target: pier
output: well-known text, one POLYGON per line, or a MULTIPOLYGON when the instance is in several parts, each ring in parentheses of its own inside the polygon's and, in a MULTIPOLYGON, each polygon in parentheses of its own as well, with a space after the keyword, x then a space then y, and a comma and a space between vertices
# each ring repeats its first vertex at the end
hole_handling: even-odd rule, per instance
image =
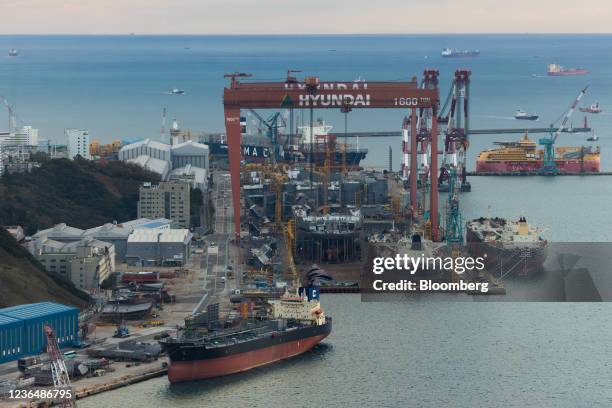
MULTIPOLYGON (((470 129, 467 135, 505 134, 521 134, 525 133, 534 134, 542 134, 556 132, 558 128, 541 127, 539 128, 518 128, 496 129, 470 129)), ((353 132, 347 132, 346 134, 342 132, 331 133, 329 134, 339 138, 345 137, 350 138, 361 138, 384 137, 398 137, 402 135, 401 129, 396 131, 375 131, 353 132)), ((571 128, 562 130, 562 133, 587 133, 591 132, 591 127, 581 127, 579 128, 571 128)))

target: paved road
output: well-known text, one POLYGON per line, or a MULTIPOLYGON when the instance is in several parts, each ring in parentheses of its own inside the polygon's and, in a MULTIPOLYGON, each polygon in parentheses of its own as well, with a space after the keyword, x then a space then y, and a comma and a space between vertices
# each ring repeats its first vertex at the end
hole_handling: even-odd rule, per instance
POLYGON ((217 171, 213 174, 213 202, 215 209, 213 224, 214 232, 206 236, 205 240, 206 244, 205 253, 202 257, 200 268, 204 281, 204 288, 206 292, 202 300, 195 309, 196 312, 203 311, 215 295, 229 294, 229 291, 235 287, 233 283, 228 280, 228 267, 233 268, 237 267, 235 260, 236 248, 231 242, 233 233, 233 212, 229 172, 217 171))

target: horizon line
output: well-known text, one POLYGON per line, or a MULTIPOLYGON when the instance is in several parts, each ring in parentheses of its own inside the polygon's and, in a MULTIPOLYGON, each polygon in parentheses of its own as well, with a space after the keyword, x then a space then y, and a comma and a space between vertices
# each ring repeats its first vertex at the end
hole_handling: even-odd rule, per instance
POLYGON ((181 33, 139 33, 135 32, 117 33, 0 33, 0 37, 3 36, 230 36, 295 36, 394 36, 455 35, 477 36, 486 35, 612 35, 612 32, 594 32, 590 33, 586 32, 443 32, 395 33, 281 33, 181 33))

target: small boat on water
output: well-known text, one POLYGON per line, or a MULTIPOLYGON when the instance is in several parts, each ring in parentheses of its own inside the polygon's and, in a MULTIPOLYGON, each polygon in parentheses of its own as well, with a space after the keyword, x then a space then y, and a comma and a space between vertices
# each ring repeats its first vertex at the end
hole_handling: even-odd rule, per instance
POLYGON ((10 49, 8 53, 8 56, 13 57, 15 57, 19 55, 17 50, 13 48, 14 49, 10 49))
POLYGON ((590 113, 597 114, 602 112, 602 110, 600 107, 598 102, 595 103, 590 105, 589 107, 579 108, 580 111, 586 113, 590 113))
POLYGON ((586 140, 590 142, 594 142, 599 140, 599 137, 594 134, 591 134, 591 136, 589 136, 586 140))
POLYGON ((540 116, 535 114, 530 114, 526 112, 521 109, 520 109, 515 113, 514 118, 518 120, 537 120, 540 116))
POLYGON ((185 91, 181 89, 174 88, 171 92, 171 94, 176 95, 181 95, 185 94, 185 91))

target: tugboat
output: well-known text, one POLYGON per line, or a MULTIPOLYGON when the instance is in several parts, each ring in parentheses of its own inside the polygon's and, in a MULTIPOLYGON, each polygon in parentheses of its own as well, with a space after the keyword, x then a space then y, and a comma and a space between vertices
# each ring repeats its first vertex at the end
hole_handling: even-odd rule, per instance
MULTIPOLYGON (((309 284, 294 291, 286 291, 278 300, 267 300, 268 308, 266 317, 258 319, 243 319, 239 324, 229 327, 230 322, 219 323, 217 310, 217 318, 209 318, 207 327, 192 326, 182 329, 176 337, 169 337, 160 342, 169 357, 168 378, 171 383, 210 378, 238 373, 302 354, 313 348, 332 332, 332 317, 326 316, 320 305, 318 279, 331 280, 329 276, 320 273, 318 269, 313 269, 308 274, 309 284)), ((253 304, 241 303, 241 310, 248 312, 253 304)))
POLYGON ((590 135, 586 140, 590 142, 594 142, 599 140, 599 137, 597 136, 593 133, 592 135, 591 133, 591 137, 590 135))
POLYGON ((8 53, 8 56, 13 57, 14 57, 18 56, 18 52, 17 50, 13 48, 14 49, 10 49, 8 53))
POLYGON ((597 114, 602 112, 602 110, 600 107, 598 102, 597 102, 587 107, 583 108, 579 108, 580 111, 586 113, 590 113, 597 114))
POLYGON ((530 114, 520 109, 518 110, 517 110, 514 116, 515 119, 520 120, 537 120, 540 116, 535 114, 530 114))
POLYGON ((466 235, 467 246, 470 253, 474 256, 484 257, 487 268, 492 272, 500 272, 504 275, 511 274, 521 276, 526 276, 540 271, 546 258, 548 241, 541 237, 542 229, 528 224, 525 217, 521 216, 518 221, 510 221, 503 218, 479 218, 467 222, 466 235))

